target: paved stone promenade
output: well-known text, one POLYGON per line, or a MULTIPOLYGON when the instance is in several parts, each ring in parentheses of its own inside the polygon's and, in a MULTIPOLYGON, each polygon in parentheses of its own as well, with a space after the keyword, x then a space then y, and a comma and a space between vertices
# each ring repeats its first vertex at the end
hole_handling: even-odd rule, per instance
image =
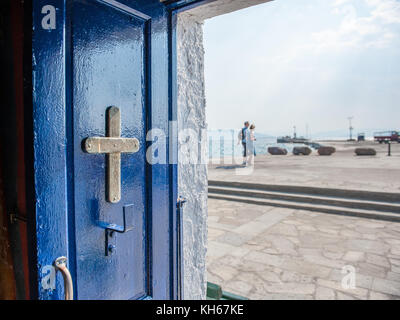
POLYGON ((208 281, 222 285, 223 290, 242 295, 252 299, 400 299, 400 223, 390 222, 288 209, 209 199, 209 225, 207 261, 208 281), (355 270, 355 288, 346 289, 346 284, 351 286, 350 275, 341 271, 350 270, 353 266, 355 270))

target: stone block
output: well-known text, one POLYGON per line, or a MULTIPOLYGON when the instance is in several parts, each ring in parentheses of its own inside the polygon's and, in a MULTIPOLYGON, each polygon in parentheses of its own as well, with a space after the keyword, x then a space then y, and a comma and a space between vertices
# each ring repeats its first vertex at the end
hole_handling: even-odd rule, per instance
POLYGON ((356 155, 359 156, 375 156, 376 154, 376 150, 372 148, 356 148, 355 151, 356 155))
POLYGON ((271 155, 285 155, 287 154, 287 150, 285 148, 275 147, 270 147, 269 146, 268 151, 271 155))
POLYGON ((292 152, 293 152, 294 155, 307 155, 311 154, 312 151, 311 148, 307 147, 294 147, 292 152))
POLYGON ((324 156, 329 156, 336 152, 336 149, 333 147, 327 146, 323 146, 318 149, 318 154, 324 156))

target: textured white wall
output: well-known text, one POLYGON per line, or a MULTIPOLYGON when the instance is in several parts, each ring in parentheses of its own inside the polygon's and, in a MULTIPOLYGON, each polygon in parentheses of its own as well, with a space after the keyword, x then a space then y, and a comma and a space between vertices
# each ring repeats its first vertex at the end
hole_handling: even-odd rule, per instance
POLYGON ((235 11, 247 7, 270 1, 271 0, 219 0, 178 14, 177 37, 177 72, 178 90, 177 96, 178 102, 178 125, 179 133, 188 128, 191 132, 186 131, 179 138, 178 193, 187 199, 183 212, 184 281, 184 299, 206 299, 206 263, 207 241, 207 189, 208 185, 207 166, 204 160, 208 146, 207 139, 204 135, 206 128, 205 108, 206 104, 205 95, 204 72, 203 21, 208 18, 235 11), (183 158, 190 159, 185 163, 180 163, 183 158), (202 160, 202 163, 194 164, 202 160), (199 142, 199 137, 203 138, 199 142))
POLYGON ((184 299, 204 299, 206 291, 206 268, 205 263, 207 235, 207 164, 194 164, 199 158, 199 142, 197 138, 201 136, 202 129, 206 129, 205 116, 204 68, 202 23, 182 13, 178 18, 178 27, 177 31, 178 47, 177 57, 178 61, 178 72, 177 76, 178 82, 178 128, 180 133, 185 129, 193 130, 194 135, 182 134, 179 138, 178 190, 180 195, 187 199, 183 212, 184 284, 184 299), (188 153, 198 154, 197 159, 193 159, 193 163, 181 163, 183 158, 187 157, 188 153))

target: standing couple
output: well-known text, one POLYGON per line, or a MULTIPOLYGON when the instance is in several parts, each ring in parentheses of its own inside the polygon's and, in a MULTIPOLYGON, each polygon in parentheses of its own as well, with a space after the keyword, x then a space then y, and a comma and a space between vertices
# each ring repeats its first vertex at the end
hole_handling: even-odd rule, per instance
POLYGON ((253 123, 250 127, 250 125, 248 121, 244 122, 244 126, 239 133, 238 139, 239 137, 238 145, 241 141, 243 148, 243 165, 249 165, 247 164, 253 165, 254 161, 254 156, 256 155, 254 143, 256 140, 254 132, 255 130, 255 126, 253 123))

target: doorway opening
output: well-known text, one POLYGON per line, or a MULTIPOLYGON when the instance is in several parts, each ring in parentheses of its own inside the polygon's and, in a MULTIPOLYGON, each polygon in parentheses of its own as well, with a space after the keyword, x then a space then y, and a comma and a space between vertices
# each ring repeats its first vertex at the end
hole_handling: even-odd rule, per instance
MULTIPOLYGON (((208 281, 222 286, 224 290, 253 299, 392 299, 399 295, 399 291, 388 291, 383 286, 397 279, 393 244, 400 239, 398 217, 400 168, 394 159, 400 155, 397 143, 392 145, 390 158, 387 145, 377 144, 374 140, 375 133, 398 125, 377 111, 380 99, 386 100, 385 114, 397 115, 394 105, 397 95, 394 89, 400 78, 393 78, 385 85, 374 86, 371 77, 380 80, 383 70, 396 69, 395 56, 385 49, 397 42, 387 32, 385 41, 374 31, 365 29, 371 20, 376 27, 387 22, 372 18, 382 7, 366 3, 359 4, 337 1, 334 5, 320 2, 290 4, 274 1, 226 15, 221 14, 236 11, 224 6, 224 1, 216 1, 179 14, 178 20, 178 126, 208 132, 208 140, 201 145, 210 154, 208 165, 179 165, 179 193, 190 197, 184 218, 185 286, 186 298, 200 297, 204 287, 194 285, 205 283, 202 273, 206 267, 208 281), (254 166, 243 166, 242 147, 239 135, 245 120, 256 125, 256 136, 254 166), (308 35, 314 42, 314 47, 306 43, 297 34, 308 35), (380 53, 388 58, 383 65, 377 62, 380 53), (320 14, 313 21, 303 22, 311 17, 318 10, 320 14), (359 282, 353 283, 354 275, 358 276, 359 282), (204 254, 208 260, 204 266, 204 254)), ((181 146, 191 144, 187 139, 180 142, 181 146)))

